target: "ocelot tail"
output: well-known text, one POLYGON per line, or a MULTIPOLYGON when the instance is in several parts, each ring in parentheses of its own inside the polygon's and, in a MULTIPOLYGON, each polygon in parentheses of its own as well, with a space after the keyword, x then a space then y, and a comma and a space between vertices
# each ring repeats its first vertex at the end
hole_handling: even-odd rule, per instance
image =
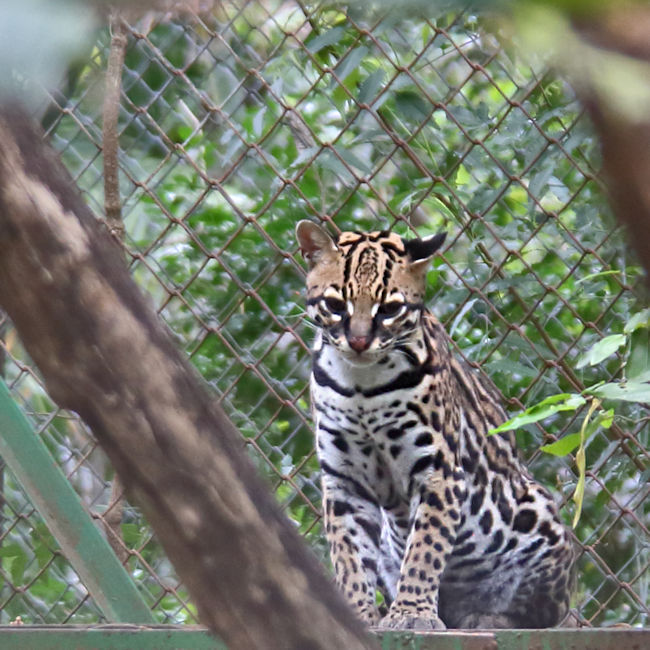
POLYGON ((449 335, 423 304, 427 266, 446 234, 408 241, 388 232, 343 232, 335 240, 313 222, 300 221, 296 236, 309 266, 307 309, 318 330, 313 350, 311 393, 322 479, 324 522, 337 583, 358 616, 369 624, 387 628, 410 629, 546 627, 558 624, 568 612, 573 549, 549 492, 533 480, 517 456, 512 439, 486 433, 506 419, 496 390, 488 379, 451 355, 449 335), (377 607, 377 589, 384 595, 384 605, 377 607))

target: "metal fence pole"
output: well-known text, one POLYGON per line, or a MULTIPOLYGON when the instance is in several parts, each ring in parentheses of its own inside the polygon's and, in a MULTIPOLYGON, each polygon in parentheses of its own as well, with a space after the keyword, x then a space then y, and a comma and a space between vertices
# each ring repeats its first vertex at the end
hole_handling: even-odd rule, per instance
POLYGON ((124 568, 119 562, 107 541, 100 533, 83 507, 77 494, 56 463, 43 442, 33 431, 27 420, 12 399, 4 382, 0 379, 0 454, 40 513, 68 559, 108 621, 130 623, 154 623, 154 617, 124 568))

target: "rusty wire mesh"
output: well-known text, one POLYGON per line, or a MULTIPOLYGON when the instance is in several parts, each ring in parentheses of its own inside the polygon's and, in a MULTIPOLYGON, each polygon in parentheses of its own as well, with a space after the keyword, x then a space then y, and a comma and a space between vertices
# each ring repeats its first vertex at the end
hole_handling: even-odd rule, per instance
MULTIPOLYGON (((513 412, 556 392, 577 392, 598 380, 619 377, 628 356, 622 349, 601 366, 576 370, 576 358, 598 339, 619 331, 639 306, 638 271, 608 213, 599 185, 597 144, 570 90, 538 61, 526 59, 485 30, 478 16, 465 12, 413 19, 313 3, 256 0, 220 3, 206 11, 163 16, 151 13, 129 23, 120 112, 120 179, 128 261, 133 275, 234 421, 260 471, 266 476, 286 512, 324 560, 326 555, 319 520, 319 487, 308 413, 309 332, 300 295, 304 275, 292 233, 297 219, 308 217, 341 229, 393 228, 402 234, 448 229, 448 246, 430 273, 430 305, 451 331, 459 353, 482 366, 500 388, 513 412)), ((621 622, 644 626, 649 610, 648 459, 650 448, 648 414, 640 405, 629 405, 609 431, 599 430, 589 439, 586 503, 576 534, 581 546, 574 617, 587 626, 621 622)), ((20 616, 30 622, 83 622, 101 619, 101 615, 8 470, 3 473, 0 621, 20 616)), ((8 321, 0 320, 4 376, 11 390, 95 517, 101 521, 111 500, 112 470, 87 429, 74 415, 56 409, 8 321)), ((86 60, 43 105, 42 124, 96 214, 103 215, 101 111, 110 33, 103 28, 86 60)), ((121 527, 128 568, 160 622, 196 622, 195 611, 139 510, 127 504, 121 527)), ((576 479, 572 455, 556 458, 539 452, 540 445, 579 429, 584 411, 523 429, 518 438, 534 473, 556 491, 568 522, 576 479)))

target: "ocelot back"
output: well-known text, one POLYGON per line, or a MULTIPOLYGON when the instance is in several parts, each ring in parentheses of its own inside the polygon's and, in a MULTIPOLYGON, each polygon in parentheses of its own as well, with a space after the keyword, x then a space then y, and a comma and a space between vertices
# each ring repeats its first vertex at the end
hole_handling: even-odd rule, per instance
POLYGON ((313 222, 300 221, 296 235, 310 269, 307 278, 309 316, 319 327, 313 351, 311 392, 322 478, 324 521, 337 583, 358 615, 369 624, 389 628, 418 629, 496 627, 546 627, 558 624, 568 611, 573 553, 567 531, 559 520, 551 495, 533 480, 518 458, 511 439, 486 433, 506 419, 495 388, 480 372, 476 372, 450 354, 449 338, 440 323, 422 306, 428 262, 444 240, 445 234, 408 241, 387 232, 344 232, 335 240, 313 222), (385 606, 377 607, 376 588, 383 593, 385 606))

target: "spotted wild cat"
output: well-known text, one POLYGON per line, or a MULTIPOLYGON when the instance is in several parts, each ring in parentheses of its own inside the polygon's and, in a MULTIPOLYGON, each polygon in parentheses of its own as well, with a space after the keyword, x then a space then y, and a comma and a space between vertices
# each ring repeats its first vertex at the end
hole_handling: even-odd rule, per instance
POLYGON ((334 239, 313 222, 300 221, 296 238, 309 265, 307 312, 319 328, 314 346, 311 391, 322 480, 325 527, 338 585, 357 614, 369 624, 389 628, 428 629, 494 627, 546 627, 558 624, 568 611, 573 550, 549 492, 533 480, 517 455, 510 437, 485 435, 506 419, 496 390, 481 372, 475 371, 451 354, 448 334, 423 304, 426 271, 431 258, 446 238, 444 234, 408 241, 388 232, 344 232, 334 239), (376 604, 376 588, 382 592, 388 609, 383 619, 376 604))

